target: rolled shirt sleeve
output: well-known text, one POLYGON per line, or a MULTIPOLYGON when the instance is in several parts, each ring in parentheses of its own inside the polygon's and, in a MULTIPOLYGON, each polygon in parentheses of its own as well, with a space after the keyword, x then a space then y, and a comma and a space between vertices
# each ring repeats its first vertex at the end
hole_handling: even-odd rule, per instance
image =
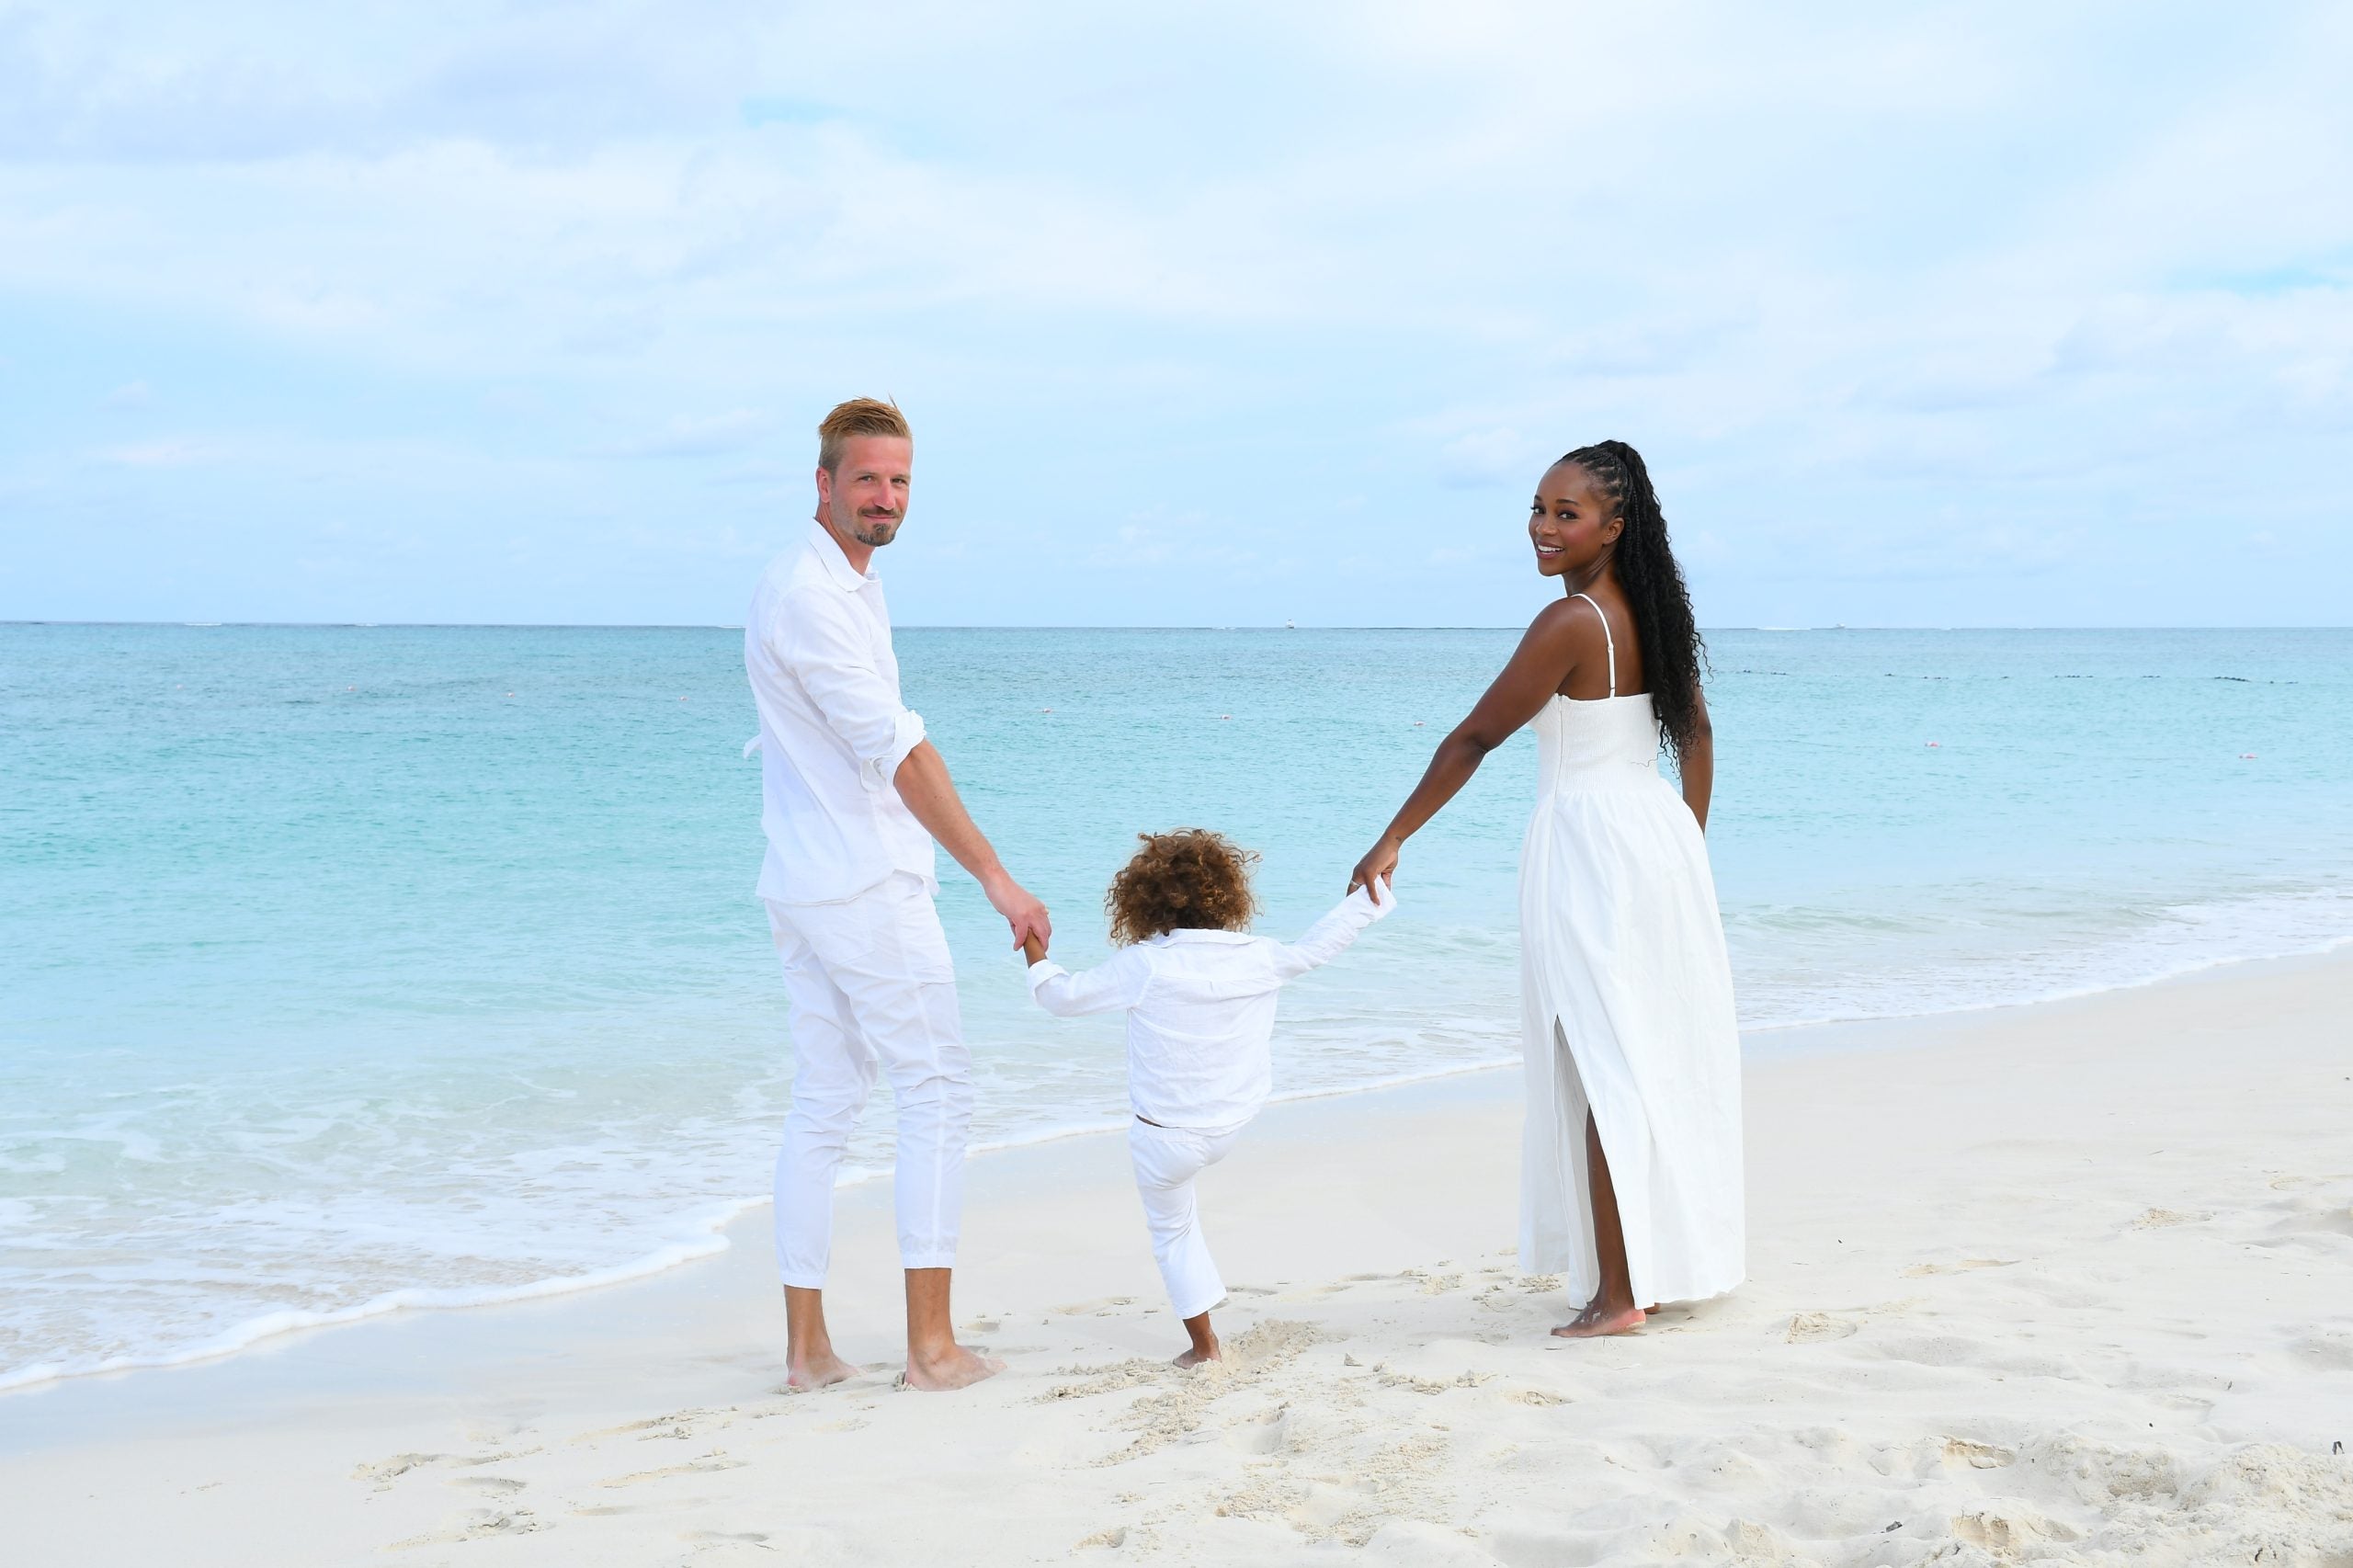
POLYGON ((829 726, 854 756, 860 782, 871 792, 892 788, 899 767, 926 734, 921 717, 901 702, 894 685, 875 664, 842 596, 812 593, 794 596, 779 635, 779 655, 829 726))
POLYGON ((1028 982, 1033 1000, 1056 1017, 1070 1017, 1131 1007, 1140 1001, 1149 972, 1148 961, 1137 949, 1128 948, 1103 964, 1074 974, 1048 959, 1029 967, 1028 982))
POLYGON ((1287 981, 1332 960, 1344 951, 1368 926, 1391 914, 1396 906, 1395 895, 1384 881, 1381 891, 1385 896, 1375 902, 1370 883, 1358 888, 1312 926, 1296 943, 1279 945, 1275 949, 1274 964, 1278 976, 1287 981))

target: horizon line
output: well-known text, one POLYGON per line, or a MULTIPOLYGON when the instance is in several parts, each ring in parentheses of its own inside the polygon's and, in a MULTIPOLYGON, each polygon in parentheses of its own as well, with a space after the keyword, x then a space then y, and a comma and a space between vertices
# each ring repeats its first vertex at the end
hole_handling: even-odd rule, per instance
MULTIPOLYGON (((538 631, 742 631, 742 623, 675 622, 252 620, 128 619, 0 618, 0 628, 48 627, 212 630, 434 630, 538 631)), ((910 622, 892 626, 893 631, 1512 631, 1525 630, 1518 624, 1400 624, 1392 625, 1259 623, 1120 624, 1051 623, 999 624, 910 622)), ((1826 625, 1726 625, 1699 628, 1702 633, 1756 631, 1785 634, 1817 631, 1939 631, 1961 632, 2050 631, 2353 631, 2353 624, 2236 624, 1994 625, 1831 623, 1826 625)))

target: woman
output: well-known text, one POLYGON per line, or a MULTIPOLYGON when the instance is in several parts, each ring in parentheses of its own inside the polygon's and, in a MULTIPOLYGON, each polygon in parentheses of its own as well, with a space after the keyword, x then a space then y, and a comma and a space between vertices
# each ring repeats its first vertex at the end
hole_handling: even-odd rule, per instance
POLYGON ((1461 724, 1441 743, 1424 777, 1352 877, 1350 888, 1393 873, 1403 844, 1457 793, 1488 754, 1532 719, 1540 742, 1540 798, 1523 844, 1520 889, 1526 1115, 1519 1257, 1528 1273, 1563 1273, 1583 1310, 1553 1334, 1578 1338, 1633 1331, 1659 1301, 1698 1300, 1731 1290, 1745 1276, 1738 1038, 1725 949, 1703 836, 1712 782, 1712 740, 1700 685, 1701 642, 1646 469, 1633 448, 1609 440, 1569 453, 1542 475, 1529 526, 1539 574, 1561 579, 1565 597, 1539 613, 1506 666, 1461 724), (1676 756, 1680 800, 1655 766, 1662 742, 1676 756))

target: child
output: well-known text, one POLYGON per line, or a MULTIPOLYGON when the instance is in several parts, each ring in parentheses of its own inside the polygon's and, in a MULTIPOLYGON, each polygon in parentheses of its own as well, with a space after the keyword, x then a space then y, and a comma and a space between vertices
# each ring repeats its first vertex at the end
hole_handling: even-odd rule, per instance
POLYGON ((1221 1358, 1208 1312, 1226 1292, 1202 1236, 1193 1185, 1196 1174, 1223 1158, 1270 1093, 1270 1035, 1280 985, 1339 955, 1361 931, 1395 907, 1386 882, 1358 888, 1292 945, 1246 933, 1256 907, 1247 869, 1257 858, 1213 832, 1190 829, 1140 835, 1143 846, 1115 879, 1107 897, 1111 939, 1123 949, 1102 966, 1074 975, 1051 961, 1034 936, 1023 944, 1032 996, 1049 1011, 1063 1017, 1124 1008, 1131 1108, 1129 1145, 1156 1259, 1192 1346, 1174 1362, 1184 1369, 1221 1358))

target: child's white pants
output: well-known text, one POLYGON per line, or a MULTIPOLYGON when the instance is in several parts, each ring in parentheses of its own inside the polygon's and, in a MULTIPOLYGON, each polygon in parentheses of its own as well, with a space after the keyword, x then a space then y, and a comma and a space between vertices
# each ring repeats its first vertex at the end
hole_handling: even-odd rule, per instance
POLYGON ((779 1273, 789 1287, 823 1288, 829 1260, 835 1179, 848 1134, 881 1072, 890 1077, 898 1115, 894 1194, 901 1261, 905 1268, 953 1267, 957 1249, 966 1138, 973 1101, 970 1056, 962 1039, 951 960, 928 889, 913 875, 902 874, 851 900, 825 905, 768 904, 772 933, 787 983, 797 1061, 783 1145, 776 1168, 774 1219, 779 1273))
POLYGON ((1131 1159, 1155 1257, 1176 1315, 1182 1320, 1205 1312, 1223 1299, 1226 1290, 1202 1235, 1194 1185, 1195 1176, 1230 1153, 1243 1128, 1211 1131, 1161 1127, 1132 1118, 1128 1131, 1131 1159))

